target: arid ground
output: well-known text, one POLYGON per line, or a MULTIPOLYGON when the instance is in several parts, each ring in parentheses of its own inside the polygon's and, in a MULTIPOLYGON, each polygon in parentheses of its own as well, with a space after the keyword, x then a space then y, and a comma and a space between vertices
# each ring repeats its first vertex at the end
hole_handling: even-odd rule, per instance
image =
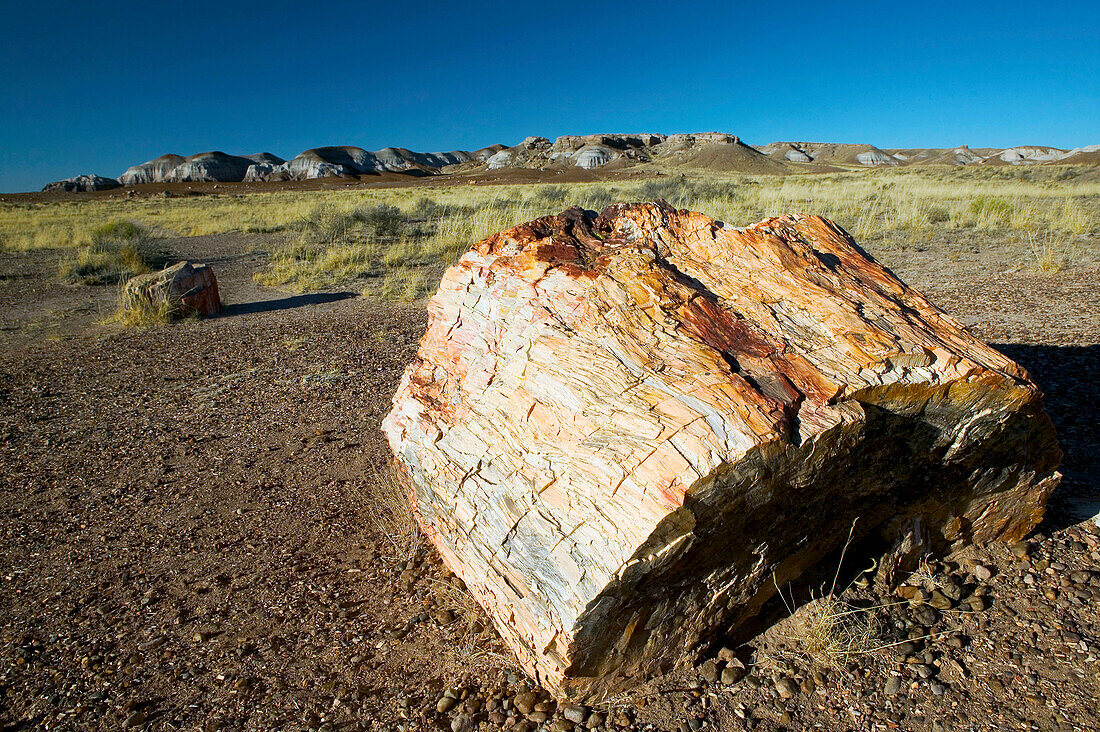
MULTIPOLYGON (((117 287, 67 283, 57 274, 80 241, 0 250, 0 725, 5 729, 284 730, 574 728, 824 730, 1099 730, 1100 720, 1100 526, 1087 518, 1100 512, 1100 428, 1100 259, 1092 193, 1082 226, 1067 225, 1068 239, 1012 222, 945 227, 939 210, 927 214, 928 224, 861 236, 869 251, 979 336, 1025 366, 1043 389, 1065 452, 1064 479, 1043 525, 1022 545, 989 547, 955 563, 929 562, 909 584, 922 587, 915 602, 861 580, 860 570, 873 566, 875 547, 850 547, 840 572, 843 599, 858 617, 873 621, 870 649, 829 659, 800 644, 808 587, 783 588, 793 607, 774 601, 757 628, 720 641, 694 668, 640 681, 635 692, 578 710, 555 704, 531 687, 427 543, 410 537, 386 474, 387 447, 377 427, 426 323, 423 296, 440 264, 416 249, 396 265, 422 268, 426 285, 401 290, 412 302, 384 298, 369 276, 301 279, 271 276, 272 267, 305 229, 284 227, 184 236, 161 229, 157 243, 173 257, 211 263, 227 303, 220 317, 138 329, 111 322, 117 287)), ((11 222, 51 204, 37 200, 5 212, 11 222)), ((363 268, 380 270, 386 255, 374 247, 363 268)), ((987 215, 964 200, 958 214, 987 215)), ((76 198, 66 220, 83 215, 76 198)), ((244 211, 252 194, 236 192, 244 211)))

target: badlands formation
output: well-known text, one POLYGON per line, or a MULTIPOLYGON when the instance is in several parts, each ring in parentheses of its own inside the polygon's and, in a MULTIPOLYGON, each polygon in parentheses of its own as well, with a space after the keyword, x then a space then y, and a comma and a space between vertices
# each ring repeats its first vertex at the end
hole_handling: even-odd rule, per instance
POLYGON ((983 165, 1100 164, 1100 144, 1066 150, 1039 146, 1024 146, 1005 149, 959 147, 950 149, 883 149, 867 144, 776 142, 756 148, 729 134, 713 132, 693 134, 600 134, 560 137, 552 142, 547 138, 532 136, 509 148, 498 143, 472 152, 461 150, 423 153, 393 147, 371 152, 355 146, 334 146, 309 149, 288 161, 269 153, 233 155, 215 151, 186 156, 167 154, 128 169, 116 179, 84 175, 48 184, 43 190, 78 192, 133 185, 181 182, 259 182, 334 178, 355 179, 387 173, 416 175, 469 174, 517 169, 544 171, 549 175, 570 170, 700 170, 748 174, 806 172, 912 165, 983 165))

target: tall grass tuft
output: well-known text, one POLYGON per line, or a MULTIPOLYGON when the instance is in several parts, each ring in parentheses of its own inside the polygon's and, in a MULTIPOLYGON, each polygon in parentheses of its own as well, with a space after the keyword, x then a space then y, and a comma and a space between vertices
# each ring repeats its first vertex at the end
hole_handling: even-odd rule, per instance
POLYGON ((120 220, 106 223, 91 230, 89 243, 78 250, 75 255, 62 261, 60 265, 61 276, 69 282, 91 285, 114 284, 139 274, 143 274, 161 266, 167 261, 167 253, 148 229, 131 221, 120 220))

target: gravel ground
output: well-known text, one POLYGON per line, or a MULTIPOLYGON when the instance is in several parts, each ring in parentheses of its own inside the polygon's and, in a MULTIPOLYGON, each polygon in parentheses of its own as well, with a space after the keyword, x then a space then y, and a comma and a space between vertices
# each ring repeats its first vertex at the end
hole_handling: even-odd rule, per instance
MULTIPOLYGON (((874 563, 870 548, 851 547, 842 570, 843 599, 858 618, 875 619, 874 650, 824 665, 794 645, 803 615, 773 602, 756 632, 722 640, 690 670, 641 682, 636 692, 587 709, 556 704, 518 674, 494 634, 426 544, 402 544, 400 520, 387 514, 386 445, 377 427, 426 323, 422 305, 394 305, 336 292, 294 297, 254 285, 250 273, 263 262, 263 237, 224 235, 173 242, 179 253, 213 263, 230 306, 224 317, 138 332, 97 324, 111 309, 112 290, 57 285, 51 255, 0 255, 0 693, 2 729, 296 730, 536 728, 761 729, 1098 730, 1100 687, 1100 529, 1091 521, 1100 493, 1095 405, 1100 399, 1100 269, 1088 260, 1051 275, 888 250, 880 257, 966 325, 1028 368, 1044 389, 1065 450, 1065 481, 1043 526, 1020 546, 996 546, 948 564, 933 562, 901 588, 855 572, 874 563)), ((807 589, 785 588, 801 605, 807 589)))

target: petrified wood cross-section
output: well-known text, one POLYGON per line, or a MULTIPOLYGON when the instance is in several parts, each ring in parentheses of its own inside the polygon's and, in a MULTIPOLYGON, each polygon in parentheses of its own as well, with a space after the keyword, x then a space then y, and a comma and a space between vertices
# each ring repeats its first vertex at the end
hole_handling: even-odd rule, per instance
POLYGON ((1059 480, 1055 434, 1026 371, 974 337, 864 253, 841 228, 817 216, 783 216, 739 228, 661 203, 611 206, 598 216, 575 208, 507 230, 478 243, 448 270, 429 306, 430 323, 383 425, 423 529, 491 617, 530 674, 558 694, 580 698, 623 687, 643 672, 668 667, 712 634, 755 614, 776 588, 844 542, 852 520, 890 535, 918 518, 942 548, 1021 537, 1040 520, 1047 497, 1059 480))

